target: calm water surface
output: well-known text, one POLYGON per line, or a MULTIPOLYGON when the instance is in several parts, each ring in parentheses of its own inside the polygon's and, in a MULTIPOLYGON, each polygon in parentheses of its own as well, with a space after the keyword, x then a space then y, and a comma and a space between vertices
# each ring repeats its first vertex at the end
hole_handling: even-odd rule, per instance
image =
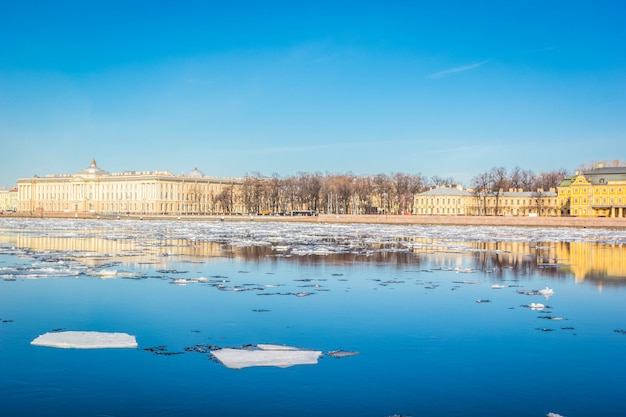
POLYGON ((73 416, 545 416, 549 411, 565 416, 626 416, 623 388, 626 382, 626 335, 615 330, 626 330, 626 233, 605 230, 374 226, 149 222, 116 222, 0 219, 0 416, 73 416), (230 369, 212 359, 209 353, 189 351, 198 346, 237 347, 260 343, 281 344, 326 352, 337 350, 361 352, 345 359, 323 356, 317 365, 230 369), (58 329, 129 333, 137 338, 139 349, 60 349, 29 345, 36 336, 58 329), (555 291, 550 298, 532 293, 547 286, 555 291), (544 303, 543 311, 527 308, 530 303, 544 303), (156 354, 150 349, 159 346, 168 354, 156 354))

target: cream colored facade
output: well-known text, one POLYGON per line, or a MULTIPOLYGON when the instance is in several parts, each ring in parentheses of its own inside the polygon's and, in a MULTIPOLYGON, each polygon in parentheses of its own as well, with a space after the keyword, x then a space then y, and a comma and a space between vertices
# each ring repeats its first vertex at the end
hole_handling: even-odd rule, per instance
POLYGON ((0 211, 15 211, 17 208, 18 187, 6 188, 2 187, 4 188, 0 188, 0 211))
POLYGON ((546 192, 540 189, 534 192, 527 192, 519 190, 500 191, 499 193, 490 192, 484 193, 458 187, 437 187, 415 196, 414 214, 441 215, 447 216, 464 215, 525 216, 559 216, 561 212, 558 202, 557 193, 552 189, 546 192))
POLYGON ((109 173, 97 166, 94 159, 90 166, 74 174, 48 175, 44 177, 23 178, 18 180, 17 211, 33 213, 46 212, 85 212, 109 214, 158 215, 218 214, 243 213, 243 207, 240 200, 242 180, 207 177, 196 168, 188 174, 176 176, 166 171, 109 173))
POLYGON ((564 208, 564 214, 579 217, 613 217, 622 218, 626 217, 626 167, 605 167, 601 165, 596 168, 587 172, 579 173, 563 181, 558 188, 559 202, 564 208))

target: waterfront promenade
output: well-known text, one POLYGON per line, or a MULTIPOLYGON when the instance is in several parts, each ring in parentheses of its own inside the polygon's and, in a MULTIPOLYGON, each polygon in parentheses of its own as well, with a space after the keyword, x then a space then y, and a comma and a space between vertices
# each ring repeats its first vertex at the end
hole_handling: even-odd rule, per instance
POLYGON ((322 214, 315 216, 293 216, 229 215, 222 216, 218 215, 162 215, 158 216, 148 215, 109 215, 90 213, 66 213, 44 212, 29 214, 31 213, 19 213, 2 214, 0 217, 49 218, 63 218, 125 220, 166 220, 244 222, 246 221, 267 222, 333 223, 395 224, 400 225, 461 225, 484 226, 558 227, 607 228, 626 229, 626 218, 590 218, 568 217, 533 217, 511 216, 446 216, 424 215, 346 215, 322 214))

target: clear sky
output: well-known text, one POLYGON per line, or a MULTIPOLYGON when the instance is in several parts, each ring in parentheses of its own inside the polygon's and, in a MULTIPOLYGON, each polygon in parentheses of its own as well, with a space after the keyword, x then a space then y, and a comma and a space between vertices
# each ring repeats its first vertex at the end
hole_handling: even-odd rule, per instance
POLYGON ((255 172, 286 177, 302 172, 371 174, 400 172, 454 178, 468 186, 472 177, 495 166, 520 167, 538 172, 563 168, 573 171, 583 162, 626 158, 626 3, 621 1, 519 1, 338 1, 115 1, 25 1, 0 0, 0 185, 14 185, 18 178, 55 173, 72 173, 88 166, 93 157, 106 171, 165 170, 178 174, 197 167, 210 176, 237 177, 255 172))

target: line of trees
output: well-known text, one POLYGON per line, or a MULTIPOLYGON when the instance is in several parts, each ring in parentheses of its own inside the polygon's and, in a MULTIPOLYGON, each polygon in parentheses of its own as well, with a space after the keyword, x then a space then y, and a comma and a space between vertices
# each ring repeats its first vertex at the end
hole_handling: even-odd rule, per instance
POLYGON ((357 214, 386 213, 397 214, 413 211, 414 195, 426 189, 436 181, 439 185, 454 183, 453 179, 443 179, 435 177, 430 180, 420 174, 411 175, 400 173, 390 175, 382 174, 371 176, 357 176, 353 174, 326 174, 302 172, 294 176, 282 178, 275 174, 268 178, 256 173, 252 173, 244 178, 242 189, 242 197, 245 209, 250 213, 273 214, 288 214, 294 211, 309 210, 316 213, 357 214))
MULTIPOLYGON (((275 173, 268 178, 255 171, 244 177, 240 192, 235 193, 231 186, 212 198, 225 213, 235 213, 235 207, 242 207, 248 213, 273 214, 290 214, 295 211, 309 211, 313 213, 348 214, 400 214, 413 212, 415 195, 437 186, 457 186, 458 182, 452 178, 435 176, 428 178, 420 173, 410 175, 402 173, 380 174, 369 176, 357 176, 351 173, 339 174, 301 172, 291 177, 282 177, 275 173)), ((556 189, 564 179, 572 175, 567 170, 561 169, 536 173, 532 171, 516 167, 509 171, 503 167, 494 167, 473 177, 470 186, 479 198, 496 197, 496 206, 502 193, 511 189, 532 192, 537 206, 541 205, 541 200, 550 189, 556 189)), ((583 172, 596 168, 601 164, 607 167, 626 166, 626 162, 617 160, 580 164, 579 170, 583 172)), ((498 206, 494 212, 499 213, 498 206)))
MULTIPOLYGON (((295 211, 309 210, 315 213, 348 214, 404 214, 413 212, 415 195, 436 186, 455 186, 459 184, 452 178, 435 177, 428 178, 419 173, 411 175, 402 173, 378 174, 371 176, 357 176, 353 174, 328 174, 301 172, 294 176, 282 178, 277 173, 267 178, 256 172, 246 176, 243 181, 241 197, 246 211, 250 213, 271 214, 289 214, 295 211)), ((518 167, 509 172, 504 167, 495 167, 472 178, 472 188, 488 193, 507 191, 511 188, 533 191, 540 189, 556 188, 568 174, 564 169, 536 174, 529 170, 524 170, 518 167)))
POLYGON ((537 174, 532 171, 523 169, 519 167, 514 168, 509 172, 505 167, 494 167, 490 170, 479 174, 472 178, 471 185, 475 192, 479 202, 479 206, 483 208, 483 214, 486 214, 486 205, 483 201, 488 197, 495 197, 495 213, 500 213, 499 206, 500 199, 504 192, 511 190, 533 192, 532 196, 536 202, 538 210, 545 192, 551 190, 555 191, 562 181, 570 175, 565 169, 541 172, 537 174))

